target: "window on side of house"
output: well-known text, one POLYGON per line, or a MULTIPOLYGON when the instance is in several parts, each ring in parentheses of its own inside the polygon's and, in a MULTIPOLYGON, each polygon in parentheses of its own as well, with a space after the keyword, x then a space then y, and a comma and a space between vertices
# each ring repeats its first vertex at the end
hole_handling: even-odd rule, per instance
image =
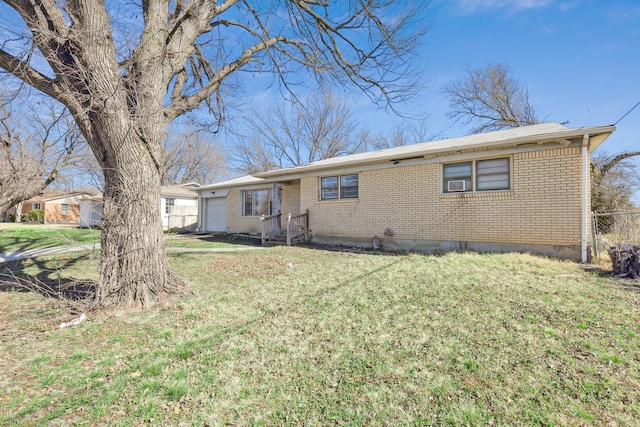
POLYGON ((40 203, 34 203, 33 205, 33 209, 43 210, 42 209, 42 204, 40 203))
POLYGON ((461 163, 448 164, 443 166, 443 190, 445 193, 452 192, 461 192, 472 191, 472 162, 463 162, 461 163))
POLYGON ((243 216, 256 216, 269 215, 270 205, 270 190, 263 189, 265 190, 243 190, 243 216))
POLYGON ((462 162, 443 165, 443 193, 506 190, 510 189, 510 157, 462 162))
POLYGON ((358 198, 358 174, 351 174, 349 175, 321 177, 321 200, 343 199, 354 198, 358 198))
POLYGON ((340 198, 358 198, 358 174, 352 175, 344 175, 340 177, 340 198))
POLYGON ((170 214, 172 211, 173 206, 175 206, 175 199, 173 198, 166 198, 165 211, 166 214, 170 214))
POLYGON ((477 161, 476 164, 476 191, 501 190, 510 189, 510 182, 509 158, 500 158, 498 159, 493 159, 477 161))
POLYGON ((330 177, 325 177, 321 178, 321 199, 325 200, 330 199, 339 199, 338 184, 338 176, 332 176, 330 177))
POLYGON ((61 204, 61 215, 65 216, 68 215, 69 215, 69 204, 61 204))

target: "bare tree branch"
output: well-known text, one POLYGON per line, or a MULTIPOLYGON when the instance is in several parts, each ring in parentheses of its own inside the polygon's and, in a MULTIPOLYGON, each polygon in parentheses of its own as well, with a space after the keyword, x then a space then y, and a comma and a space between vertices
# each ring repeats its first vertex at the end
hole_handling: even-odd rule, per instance
POLYGON ((455 121, 460 121, 467 125, 478 123, 470 132, 478 133, 539 123, 534 107, 530 104, 528 90, 510 75, 511 71, 508 66, 501 64, 489 64, 485 68, 465 69, 466 77, 452 82, 445 86, 443 91, 448 97, 451 110, 447 115, 455 121))
POLYGON ((602 161, 598 168, 602 176, 606 175, 610 170, 621 162, 628 158, 636 156, 640 156, 640 151, 634 151, 630 152, 621 153, 610 159, 606 161, 602 161))
POLYGON ((3 103, 0 109, 2 117, 0 131, 0 215, 10 208, 40 193, 57 180, 63 171, 73 165, 82 149, 84 142, 67 110, 48 102, 41 101, 36 108, 29 110, 22 97, 12 98, 9 103, 3 103), (13 109, 13 113, 8 112, 13 109))
POLYGON ((330 92, 319 96, 309 96, 300 102, 293 105, 291 109, 287 109, 282 105, 267 111, 254 111, 247 120, 248 127, 252 133, 248 135, 240 135, 235 138, 236 148, 233 159, 242 171, 249 173, 261 172, 270 169, 297 166, 328 158, 365 151, 369 140, 359 131, 356 123, 345 101, 338 99, 330 92))

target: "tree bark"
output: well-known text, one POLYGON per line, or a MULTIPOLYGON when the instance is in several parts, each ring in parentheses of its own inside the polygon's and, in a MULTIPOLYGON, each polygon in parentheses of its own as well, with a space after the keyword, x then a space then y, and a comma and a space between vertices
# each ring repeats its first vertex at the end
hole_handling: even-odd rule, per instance
POLYGON ((14 221, 17 223, 20 223, 21 221, 22 210, 23 206, 23 202, 21 201, 15 205, 15 217, 14 221))
POLYGON ((615 246, 608 249, 612 264, 612 275, 619 278, 625 278, 636 279, 640 278, 640 246, 634 245, 623 245, 621 246, 615 246))
POLYGON ((96 289, 94 307, 114 306, 128 308, 149 308, 168 295, 181 292, 180 279, 171 270, 165 255, 160 211, 159 173, 148 153, 138 152, 142 144, 134 133, 121 142, 120 152, 127 153, 110 160, 104 170, 105 180, 104 206, 102 215, 103 229, 101 240, 102 254, 100 273, 100 282, 96 289))

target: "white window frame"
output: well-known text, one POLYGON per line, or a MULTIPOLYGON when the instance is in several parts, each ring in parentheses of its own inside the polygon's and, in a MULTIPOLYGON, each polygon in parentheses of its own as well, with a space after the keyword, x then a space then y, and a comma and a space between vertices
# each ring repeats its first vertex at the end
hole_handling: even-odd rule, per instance
POLYGON ((492 158, 469 160, 442 164, 442 171, 441 175, 442 181, 441 190, 444 194, 467 193, 481 193, 488 192, 509 191, 513 188, 512 165, 513 160, 511 156, 492 157, 492 158), (492 188, 480 189, 478 187, 479 178, 487 176, 491 176, 507 178, 507 185, 492 188), (486 174, 482 174, 478 173, 478 165, 482 166, 486 162, 496 162, 494 161, 506 160, 506 171, 493 172, 486 174), (463 166, 470 163, 471 171, 471 175, 467 175, 454 176, 450 178, 445 177, 447 167, 463 166), (464 190, 449 191, 449 182, 458 180, 465 180, 464 190))
POLYGON ((358 199, 359 195, 359 173, 351 173, 353 174, 333 175, 320 177, 319 186, 319 200, 336 200, 343 199, 347 200, 352 199, 358 199), (351 177, 355 177, 356 185, 343 185, 345 179, 349 179, 351 177), (325 181, 336 179, 335 180, 337 186, 325 186, 325 181), (325 190, 335 190, 335 196, 327 196, 325 190), (355 189, 355 195, 345 195, 347 190, 348 189, 355 189))
POLYGON ((175 205, 175 198, 165 198, 165 214, 171 214, 172 209, 175 205))
POLYGON ((34 203, 33 205, 33 209, 36 210, 36 209, 38 210, 42 210, 42 203, 34 203))
POLYGON ((61 216, 68 216, 69 214, 69 204, 65 203, 64 203, 60 205, 61 216))

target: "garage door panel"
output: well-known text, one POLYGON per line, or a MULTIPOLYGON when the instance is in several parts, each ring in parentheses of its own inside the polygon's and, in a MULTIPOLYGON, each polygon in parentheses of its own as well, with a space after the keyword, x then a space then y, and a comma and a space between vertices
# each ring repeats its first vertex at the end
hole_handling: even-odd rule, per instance
POLYGON ((226 207, 226 198, 211 198, 207 199, 206 210, 206 218, 205 231, 226 231, 226 222, 227 218, 226 207))

